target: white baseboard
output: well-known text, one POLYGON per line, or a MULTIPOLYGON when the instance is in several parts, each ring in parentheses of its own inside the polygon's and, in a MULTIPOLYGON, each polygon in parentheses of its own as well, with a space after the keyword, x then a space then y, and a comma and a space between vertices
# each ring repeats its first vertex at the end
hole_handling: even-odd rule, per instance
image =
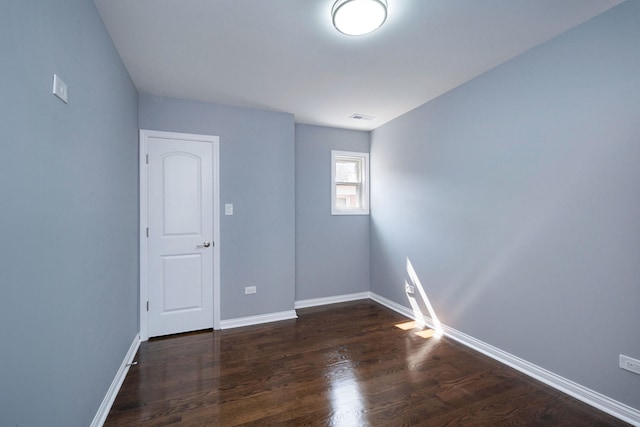
POLYGON ((140 344, 140 335, 137 333, 128 351, 105 396, 91 424, 91 427, 102 427, 105 422, 122 384, 127 374, 130 367, 129 365, 133 360, 136 354, 140 344))
MULTIPOLYGON (((442 324, 444 335, 462 344, 513 368, 585 403, 635 426, 640 426, 640 411, 610 398, 520 358, 450 327, 442 324)), ((417 320, 412 310, 397 303, 372 292, 369 298, 413 320, 417 320)), ((424 322, 430 327, 434 327, 432 319, 424 315, 424 322)))
POLYGON ((358 293, 346 294, 343 295, 327 297, 311 299, 301 300, 295 302, 295 309, 305 308, 325 305, 337 303, 345 302, 370 298, 370 292, 362 292, 358 293))
POLYGON ((295 310, 286 311, 266 314, 246 317, 223 320, 220 321, 220 329, 228 329, 240 327, 249 326, 272 322, 298 318, 295 310))
MULTIPOLYGON (((409 318, 416 320, 414 314, 412 310, 393 301, 372 292, 370 294, 370 299, 394 311, 409 318)), ((428 324, 431 325, 431 323, 428 324)))

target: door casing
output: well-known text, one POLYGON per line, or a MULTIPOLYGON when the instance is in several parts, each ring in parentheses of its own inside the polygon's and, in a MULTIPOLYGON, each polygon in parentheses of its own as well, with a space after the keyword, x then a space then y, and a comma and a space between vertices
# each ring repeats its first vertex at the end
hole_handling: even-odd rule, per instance
POLYGON ((168 132, 151 130, 140 130, 139 149, 139 191, 140 195, 139 206, 139 217, 140 221, 139 238, 140 266, 139 298, 139 316, 140 336, 141 342, 149 339, 147 306, 148 298, 148 248, 147 244, 148 208, 147 155, 147 146, 149 137, 207 142, 212 144, 213 182, 212 188, 213 214, 213 261, 214 265, 213 278, 213 321, 214 329, 220 329, 220 237, 219 166, 219 136, 168 132))

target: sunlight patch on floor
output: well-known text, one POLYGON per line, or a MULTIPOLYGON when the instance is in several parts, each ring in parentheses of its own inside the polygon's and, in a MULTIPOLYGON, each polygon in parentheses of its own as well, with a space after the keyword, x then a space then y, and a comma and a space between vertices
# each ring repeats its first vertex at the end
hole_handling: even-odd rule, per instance
POLYGON ((427 339, 432 337, 437 334, 435 332, 433 329, 426 329, 421 331, 415 332, 415 335, 417 335, 423 338, 427 339))
POLYGON ((417 327, 415 321, 408 321, 410 322, 399 323, 401 324, 396 324, 395 327, 396 327, 403 330, 409 330, 413 329, 417 327))
MULTIPOLYGON (((409 321, 393 325, 402 330, 407 331, 415 329, 420 329, 424 327, 414 321, 409 321)), ((414 334, 423 338, 427 339, 432 337, 436 335, 436 333, 433 329, 427 328, 414 332, 414 334)))

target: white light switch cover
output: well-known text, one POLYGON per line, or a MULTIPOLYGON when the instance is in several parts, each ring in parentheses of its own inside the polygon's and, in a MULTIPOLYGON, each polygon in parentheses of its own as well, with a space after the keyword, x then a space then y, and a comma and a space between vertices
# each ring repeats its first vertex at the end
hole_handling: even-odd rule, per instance
POLYGON ((53 86, 53 94, 63 101, 63 102, 68 103, 68 89, 66 83, 55 74, 54 73, 53 86))

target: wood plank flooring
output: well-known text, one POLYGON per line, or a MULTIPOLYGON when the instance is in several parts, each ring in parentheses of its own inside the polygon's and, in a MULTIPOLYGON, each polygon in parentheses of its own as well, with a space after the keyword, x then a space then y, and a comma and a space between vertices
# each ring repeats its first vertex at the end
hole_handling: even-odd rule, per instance
POLYGON ((105 426, 161 426, 165 425, 204 426, 467 426, 622 426, 626 424, 595 409, 446 338, 423 338, 416 335, 416 330, 402 330, 395 326, 409 320, 369 300, 348 303, 298 310, 299 319, 257 326, 220 331, 208 331, 152 340, 141 345, 136 359, 140 364, 131 368, 108 417, 105 426))

